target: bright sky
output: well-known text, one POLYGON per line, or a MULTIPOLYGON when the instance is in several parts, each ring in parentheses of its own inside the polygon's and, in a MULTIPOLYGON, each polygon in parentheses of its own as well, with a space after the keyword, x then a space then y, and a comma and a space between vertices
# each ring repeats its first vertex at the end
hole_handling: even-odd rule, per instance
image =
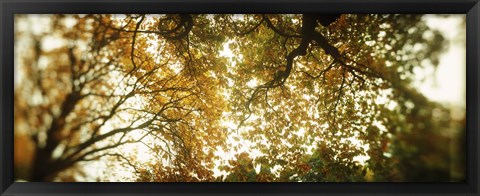
MULTIPOLYGON (((434 73, 435 77, 428 77, 424 82, 416 81, 423 94, 432 100, 451 105, 453 109, 457 109, 460 113, 464 112, 466 93, 465 87, 466 81, 465 32, 465 28, 457 28, 465 18, 465 15, 443 17, 439 17, 435 15, 428 15, 425 18, 430 27, 440 30, 448 41, 449 45, 448 50, 441 57, 440 64, 437 70, 416 70, 416 74, 420 77, 425 74, 430 75, 434 73)), ((146 146, 142 144, 128 144, 116 150, 127 155, 137 155, 139 162, 146 162, 153 157, 146 146)), ((85 163, 85 167, 88 178, 83 180, 88 181, 94 180, 98 176, 102 176, 111 169, 102 161, 85 163)), ((50 22, 43 17, 31 17, 29 23, 19 23, 17 27, 22 28, 28 28, 32 30, 34 34, 48 33, 48 29, 43 28, 50 22), (33 26, 27 26, 33 24, 33 26)), ((131 179, 133 170, 118 165, 118 169, 110 174, 118 172, 117 176, 111 178, 112 181, 125 181, 131 179)), ((231 145, 236 145, 241 146, 240 151, 251 151, 250 147, 251 143, 243 141, 236 142, 233 138, 238 135, 231 134, 228 141, 231 145)), ((220 150, 216 153, 224 159, 216 161, 218 165, 222 164, 225 160, 231 159, 237 152, 232 150, 225 152, 220 150)), ((52 38, 47 38, 48 44, 45 44, 44 49, 50 50, 65 44, 60 40, 52 38)), ((228 46, 233 40, 226 42, 220 55, 231 59, 234 56, 228 46)), ((234 130, 237 126, 227 118, 223 120, 223 126, 234 130)), ((257 85, 257 81, 253 78, 247 85, 252 87, 257 85)), ((361 162, 368 160, 367 156, 360 156, 355 159, 361 162)), ((358 140, 350 138, 349 140, 355 145, 359 147, 361 146, 358 140)), ((17 72, 15 75, 15 82, 21 81, 22 76, 17 72)), ((261 155, 258 151, 254 151, 252 156, 257 156, 261 155)), ((215 170, 215 175, 220 175, 221 171, 215 170)), ((15 40, 23 43, 29 40, 15 40)), ((259 118, 253 115, 250 120, 259 118)), ((250 127, 245 127, 242 131, 246 131, 250 127)), ((22 48, 16 48, 15 52, 17 52, 22 48)), ((229 93, 224 93, 226 97, 229 93)), ((23 45, 18 43, 16 46, 23 45)), ((225 113, 225 117, 229 116, 225 113)))
MULTIPOLYGON (((427 25, 442 32, 445 38, 448 42, 449 46, 445 54, 441 55, 440 63, 434 77, 430 77, 424 83, 419 86, 423 94, 432 100, 450 104, 460 107, 465 108, 466 92, 466 35, 465 29, 460 26, 465 19, 465 15, 453 15, 446 18, 442 18, 434 15, 427 15, 426 17, 427 25)), ((434 70, 427 70, 431 74, 434 70)))

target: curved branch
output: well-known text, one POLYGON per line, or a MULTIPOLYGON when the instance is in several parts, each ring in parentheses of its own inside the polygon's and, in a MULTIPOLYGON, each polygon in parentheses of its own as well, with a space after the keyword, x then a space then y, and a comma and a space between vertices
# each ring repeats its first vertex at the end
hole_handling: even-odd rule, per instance
POLYGON ((136 65, 134 59, 135 44, 136 40, 136 35, 139 28, 141 24, 145 18, 145 15, 143 15, 139 22, 136 25, 132 40, 131 49, 131 55, 130 57, 133 67, 132 71, 135 70, 137 66, 136 65))
MULTIPOLYGON (((302 32, 303 36, 301 41, 298 47, 291 51, 286 57, 286 61, 285 70, 276 72, 274 79, 264 84, 257 87, 258 88, 274 88, 284 84, 284 83, 290 74, 293 67, 293 61, 296 57, 306 55, 307 53, 307 49, 312 39, 312 35, 314 34, 315 22, 314 18, 308 15, 303 15, 303 19, 302 32)), ((271 24, 267 18, 267 24, 271 24)))
POLYGON ((187 36, 193 27, 193 18, 188 14, 180 14, 180 21, 178 25, 174 28, 170 30, 164 30, 159 28, 159 32, 158 33, 167 39, 172 40, 178 40, 183 38, 187 36), (183 31, 179 33, 178 30, 180 30, 181 26, 182 27, 185 29, 183 31))
MULTIPOLYGON (((307 53, 307 49, 309 45, 312 40, 312 36, 314 32, 315 26, 315 19, 309 15, 303 15, 303 19, 302 32, 303 36, 301 42, 298 47, 291 51, 286 57, 286 61, 285 70, 278 70, 273 79, 266 83, 261 85, 257 86, 255 90, 250 97, 246 104, 246 107, 249 112, 249 114, 246 118, 241 121, 240 125, 242 125, 245 120, 249 118, 251 114, 250 105, 253 100, 258 94, 260 89, 269 89, 278 87, 284 84, 286 80, 289 76, 293 67, 293 61, 296 57, 306 55, 307 53)), ((266 15, 263 15, 266 22, 269 27, 277 33, 283 36, 292 37, 288 35, 284 34, 276 29, 266 15)))
POLYGON ((136 165, 132 163, 129 159, 121 154, 117 153, 108 153, 104 154, 98 157, 109 156, 113 156, 119 158, 117 159, 122 159, 130 166, 134 169, 135 173, 141 173, 140 170, 141 169, 138 169, 136 165))
POLYGON ((279 29, 276 28, 270 20, 264 13, 262 16, 263 17, 263 21, 265 21, 268 27, 274 31, 276 33, 282 36, 287 37, 296 37, 300 38, 302 36, 296 35, 291 35, 279 30, 279 29))
POLYGON ((176 25, 173 29, 167 30, 161 29, 160 27, 162 26, 159 26, 159 30, 161 34, 169 34, 174 33, 179 30, 182 26, 182 18, 180 18, 180 22, 177 23, 178 22, 172 17, 168 17, 164 19, 160 19, 160 25, 162 25, 162 22, 165 21, 173 21, 178 24, 176 24, 176 25))
MULTIPOLYGON (((136 34, 137 33, 157 34, 169 40, 178 40, 182 39, 187 36, 192 29, 194 25, 193 22, 193 18, 188 14, 181 14, 180 17, 180 21, 178 25, 174 28, 170 30, 165 30, 158 28, 158 30, 139 30, 139 28, 135 28, 134 30, 130 30, 124 29, 124 27, 120 28, 114 27, 110 25, 102 25, 104 26, 111 29, 121 32, 132 33, 136 34), (180 32, 178 32, 183 26, 184 30, 180 32)), ((139 23, 137 23, 138 27, 139 23)))

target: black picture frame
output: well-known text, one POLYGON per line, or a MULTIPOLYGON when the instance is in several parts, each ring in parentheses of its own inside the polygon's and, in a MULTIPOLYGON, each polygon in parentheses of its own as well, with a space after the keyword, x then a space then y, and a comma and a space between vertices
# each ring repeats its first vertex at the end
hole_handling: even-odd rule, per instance
POLYGON ((480 50, 480 5, 479 0, 298 0, 155 0, 149 1, 121 0, 117 1, 109 0, 72 0, 68 1, 56 0, 1 0, 0 6, 1 20, 0 57, 1 61, 0 116, 0 195, 128 195, 261 195, 362 195, 380 194, 399 195, 480 195, 479 184, 479 134, 480 122, 478 114, 480 110, 479 97, 480 84, 479 80, 480 50), (411 13, 434 14, 466 14, 467 22, 466 49, 467 71, 466 75, 467 137, 467 177, 465 182, 451 183, 58 183, 36 182, 13 182, 13 124, 14 42, 14 14, 61 14, 116 13, 274 13, 314 13, 411 13))

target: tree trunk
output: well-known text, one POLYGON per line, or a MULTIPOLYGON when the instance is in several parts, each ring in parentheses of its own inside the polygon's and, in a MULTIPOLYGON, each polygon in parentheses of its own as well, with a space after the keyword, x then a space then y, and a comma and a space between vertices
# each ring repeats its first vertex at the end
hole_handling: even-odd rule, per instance
POLYGON ((52 169, 56 167, 54 165, 51 161, 51 155, 52 153, 45 150, 45 148, 37 148, 37 150, 32 169, 32 175, 30 180, 33 182, 44 182, 53 181, 54 175, 52 169))

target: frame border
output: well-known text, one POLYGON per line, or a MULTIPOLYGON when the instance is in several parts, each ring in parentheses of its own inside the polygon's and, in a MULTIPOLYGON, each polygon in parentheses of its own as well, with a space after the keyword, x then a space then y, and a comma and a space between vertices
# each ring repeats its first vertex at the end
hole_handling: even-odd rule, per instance
POLYGON ((0 0, 1 25, 0 54, 1 65, 0 70, 0 113, 0 195, 92 195, 209 195, 213 194, 228 195, 343 195, 369 195, 373 194, 406 195, 480 195, 479 180, 480 172, 478 164, 480 163, 479 154, 480 144, 479 131, 480 125, 479 116, 480 106, 479 102, 480 88, 479 75, 480 55, 480 5, 479 0, 348 0, 226 0, 142 0, 138 1, 130 0, 104 0, 100 1, 90 0, 83 1, 79 0, 0 0), (467 120, 466 125, 467 167, 466 182, 452 183, 85 183, 13 182, 13 114, 14 50, 14 14, 50 14, 129 13, 287 13, 314 13, 312 12, 333 13, 381 13, 466 14, 467 25, 466 36, 467 57, 466 90, 467 120))

